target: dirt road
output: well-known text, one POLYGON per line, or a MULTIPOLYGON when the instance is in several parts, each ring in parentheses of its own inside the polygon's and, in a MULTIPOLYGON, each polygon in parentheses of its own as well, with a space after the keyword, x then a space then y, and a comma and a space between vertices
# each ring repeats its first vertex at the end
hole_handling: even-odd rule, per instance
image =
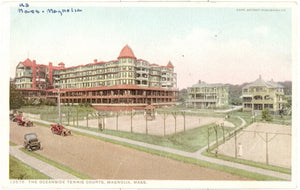
POLYGON ((46 157, 87 175, 94 179, 124 179, 173 180, 247 180, 247 179, 223 172, 194 165, 188 164, 139 151, 88 137, 74 134, 72 136, 64 137, 52 134, 49 128, 38 126, 29 128, 16 126, 16 123, 10 122, 10 141, 20 145, 24 144, 23 143, 24 134, 34 132, 38 135, 44 149, 36 152, 46 157))

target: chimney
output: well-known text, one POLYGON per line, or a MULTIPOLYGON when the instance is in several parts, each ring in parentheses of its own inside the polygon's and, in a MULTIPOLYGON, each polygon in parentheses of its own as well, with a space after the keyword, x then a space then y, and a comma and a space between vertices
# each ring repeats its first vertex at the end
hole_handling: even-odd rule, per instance
POLYGON ((36 60, 33 60, 33 65, 36 65, 36 60))
POLYGON ((49 62, 49 67, 52 67, 53 63, 51 62, 49 62))
POLYGON ((94 59, 94 63, 97 63, 99 61, 96 59, 94 59))

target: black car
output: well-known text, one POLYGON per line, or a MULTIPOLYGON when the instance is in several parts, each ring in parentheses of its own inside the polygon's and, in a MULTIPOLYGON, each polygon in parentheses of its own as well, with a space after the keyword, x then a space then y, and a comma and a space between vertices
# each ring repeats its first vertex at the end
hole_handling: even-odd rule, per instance
POLYGON ((32 133, 24 135, 24 147, 25 149, 30 151, 37 150, 41 149, 41 144, 38 139, 36 134, 35 133, 32 133))

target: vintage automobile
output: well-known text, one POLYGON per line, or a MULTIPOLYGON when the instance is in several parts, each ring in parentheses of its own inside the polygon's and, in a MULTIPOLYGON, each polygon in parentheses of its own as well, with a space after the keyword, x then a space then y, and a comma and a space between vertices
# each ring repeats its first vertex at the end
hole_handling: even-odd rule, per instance
POLYGON ((30 134, 25 134, 24 137, 24 148, 27 150, 32 151, 41 149, 41 144, 38 139, 36 134, 34 133, 28 133, 30 134))
POLYGON ((33 126, 33 122, 22 116, 16 116, 15 119, 17 123, 19 126, 32 127, 33 126))
POLYGON ((55 134, 63 136, 66 136, 71 135, 71 131, 62 126, 63 125, 57 124, 50 124, 52 133, 55 134))

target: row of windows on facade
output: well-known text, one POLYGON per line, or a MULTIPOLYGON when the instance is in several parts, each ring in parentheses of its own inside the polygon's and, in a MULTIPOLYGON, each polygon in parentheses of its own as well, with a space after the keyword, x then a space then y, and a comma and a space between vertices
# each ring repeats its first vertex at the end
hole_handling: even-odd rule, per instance
MULTIPOLYGON (((58 75, 62 78, 74 77, 90 75, 94 75, 101 74, 117 72, 124 71, 134 71, 131 69, 119 69, 115 68, 117 69, 110 69, 102 70, 104 69, 89 71, 79 72, 75 73, 61 74, 57 72, 53 73, 57 75, 58 75)), ((163 73, 156 71, 145 71, 145 73, 152 75, 162 75, 173 76, 173 73, 163 73)), ((142 72, 136 71, 137 73, 141 73, 142 72)))
MULTIPOLYGON (((133 73, 127 72, 129 73, 123 72, 122 73, 114 74, 100 75, 92 77, 86 77, 63 80, 60 80, 62 84, 63 83, 77 82, 84 81, 93 81, 101 79, 110 79, 121 78, 119 77, 127 78, 125 77, 131 78, 133 77, 133 73)), ((144 79, 145 78, 148 78, 153 81, 161 81, 159 80, 166 81, 173 81, 173 78, 166 78, 164 77, 160 79, 160 77, 155 76, 151 76, 145 75, 147 76, 142 75, 144 79)), ((27 82, 32 82, 32 78, 23 78, 19 79, 16 79, 16 83, 27 82)), ((140 77, 139 74, 136 74, 136 77, 140 77)))
MULTIPOLYGON (((252 88, 246 89, 248 88, 243 89, 244 94, 245 93, 250 92, 271 92, 275 90, 272 88, 258 87, 254 87, 252 88)), ((283 92, 285 91, 281 88, 276 88, 276 92, 283 92)))
MULTIPOLYGON (((263 96, 265 97, 258 95, 254 96, 253 99, 256 100, 272 100, 275 99, 271 96, 269 95, 263 96)), ((245 97, 244 96, 243 101, 247 102, 248 101, 252 101, 252 98, 252 97, 245 97)), ((277 96, 279 95, 275 96, 279 101, 283 100, 283 96, 277 96)))
MULTIPOLYGON (((138 64, 135 66, 119 66, 117 61, 114 63, 108 63, 104 64, 92 65, 81 67, 73 68, 62 70, 55 70, 56 73, 61 74, 69 73, 86 71, 103 70, 102 72, 108 72, 105 70, 109 69, 109 70, 111 69, 116 71, 120 70, 124 70, 125 67, 126 69, 127 70, 132 70, 147 69, 148 67, 148 71, 169 72, 167 71, 172 72, 173 70, 172 68, 168 68, 162 67, 164 68, 154 66, 144 67, 146 68, 139 67, 147 64, 143 63, 144 64, 138 64)), ((110 70, 109 72, 111 72, 110 70)))
POLYGON ((212 95, 213 94, 207 95, 192 95, 191 98, 196 99, 207 99, 213 97, 216 99, 220 97, 220 98, 224 98, 227 96, 223 93, 219 94, 215 93, 212 95))
POLYGON ((254 107, 256 109, 262 110, 264 106, 265 109, 273 109, 274 105, 273 107, 273 104, 244 104, 244 108, 250 108, 254 107))
MULTIPOLYGON (((175 96, 177 92, 173 92, 155 91, 135 90, 98 90, 100 91, 95 91, 87 92, 89 91, 69 92, 63 93, 62 92, 61 97, 80 96, 108 96, 127 95, 131 95, 136 96, 134 95, 141 96, 175 96)), ((47 94, 45 91, 37 92, 30 92, 24 91, 22 92, 25 96, 29 96, 36 95, 34 96, 41 95, 56 96, 58 95, 51 92, 47 92, 47 94)))
MULTIPOLYGON (((113 74, 99 75, 91 77, 80 77, 69 79, 62 80, 62 79, 54 81, 56 83, 68 83, 72 82, 89 81, 94 81, 104 79, 102 80, 110 79, 127 78, 133 78, 133 73, 127 72, 123 72, 121 73, 113 74)), ((156 76, 142 75, 136 74, 135 77, 138 78, 143 78, 152 81, 174 81, 174 79, 173 78, 169 78, 156 76)))
MULTIPOLYGON (((85 82, 87 83, 80 81, 81 82, 75 81, 75 84, 69 84, 73 81, 69 81, 65 84, 60 84, 61 88, 74 88, 91 87, 103 86, 107 85, 108 86, 113 85, 128 84, 147 85, 149 84, 150 86, 159 87, 162 85, 160 82, 149 82, 144 80, 140 81, 139 80, 133 81, 135 80, 128 80, 125 79, 121 80, 113 80, 109 81, 93 82, 85 82)), ((32 83, 32 79, 26 83, 30 83, 28 84, 18 84, 17 82, 17 88, 31 88, 32 86, 31 81, 32 83)), ((163 85, 163 87, 170 87, 174 85, 172 84, 168 85, 163 85)), ((54 86, 56 86, 59 84, 55 83, 54 82, 54 86)), ((38 85, 36 85, 36 87, 41 87, 38 85)))
POLYGON ((229 90, 226 88, 219 88, 213 87, 215 88, 211 88, 205 87, 207 88, 188 88, 188 92, 190 93, 197 92, 204 92, 202 93, 209 92, 213 92, 222 91, 224 92, 229 90))
MULTIPOLYGON (((21 71, 17 71, 16 76, 17 77, 27 77, 25 76, 29 77, 32 77, 32 71, 27 71, 25 72, 21 71)), ((49 73, 41 72, 36 72, 36 77, 40 77, 44 78, 49 75, 47 74, 49 73)))
MULTIPOLYGON (((113 80, 102 82, 92 82, 80 83, 68 84, 64 84, 60 85, 60 88, 78 88, 91 87, 108 86, 118 85, 127 84, 148 85, 155 87, 159 87, 162 85, 158 82, 153 82, 143 81, 127 80, 123 79, 125 80, 113 80)), ((56 83, 55 85, 57 85, 56 83)))
POLYGON ((149 96, 174 96, 175 94, 175 92, 168 92, 152 91, 134 90, 103 90, 105 91, 101 91, 83 92, 66 92, 65 94, 61 94, 62 97, 69 96, 108 96, 112 95, 113 96, 124 95, 128 95, 149 96))
MULTIPOLYGON (((130 71, 134 68, 132 67, 122 67, 122 69, 120 68, 113 68, 96 70, 90 71, 86 71, 77 73, 69 74, 59 74, 59 71, 54 72, 54 74, 60 76, 60 78, 76 77, 79 76, 93 75, 106 73, 122 71, 130 71)), ((20 77, 25 76, 31 77, 32 76, 32 72, 26 72, 18 71, 16 77, 20 77)), ((48 71, 47 74, 44 72, 36 72, 36 76, 39 77, 46 78, 44 77, 48 76, 48 71)), ((152 71, 150 70, 149 74, 154 75, 160 75, 162 74, 156 71, 152 71)), ((172 74, 170 73, 163 73, 163 75, 172 76, 172 74)), ((131 74, 133 73, 129 72, 129 76, 133 75, 131 74)), ((123 76, 125 75, 123 74, 122 74, 123 76)))

